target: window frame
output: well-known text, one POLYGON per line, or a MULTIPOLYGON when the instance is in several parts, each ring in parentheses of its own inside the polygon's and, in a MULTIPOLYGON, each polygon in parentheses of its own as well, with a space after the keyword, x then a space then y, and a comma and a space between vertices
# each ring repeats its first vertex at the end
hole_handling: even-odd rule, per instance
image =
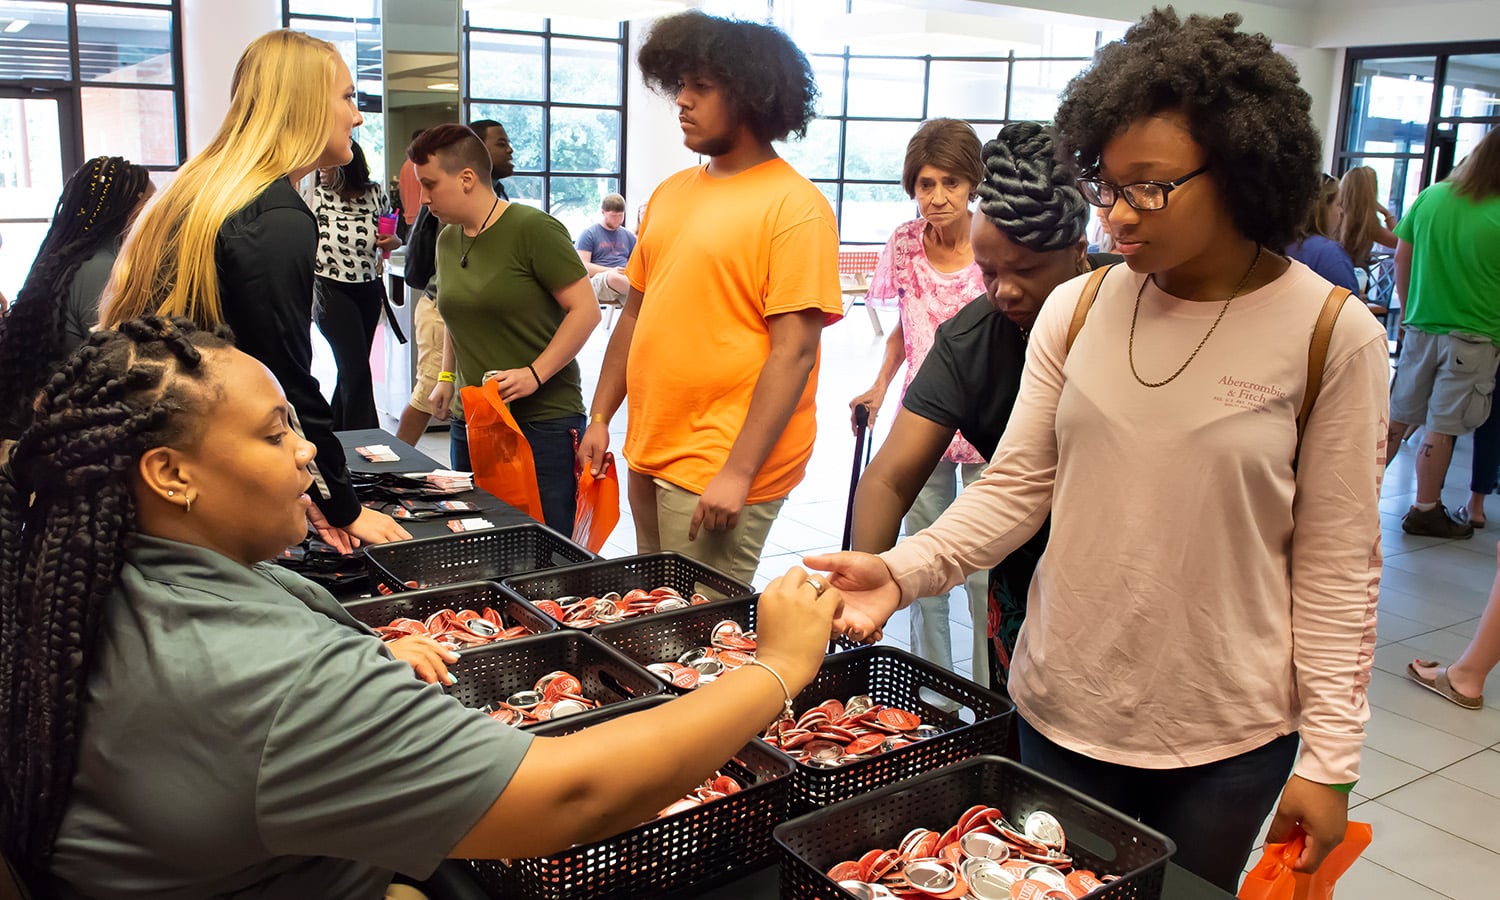
POLYGON ((187 158, 186 104, 184 81, 182 0, 46 0, 66 6, 69 62, 69 77, 65 79, 30 78, 0 79, 0 87, 12 92, 23 91, 39 97, 54 97, 60 100, 60 144, 64 174, 74 172, 86 162, 83 90, 90 88, 171 93, 173 98, 177 163, 138 163, 151 172, 175 172, 187 158), (159 13, 164 11, 170 14, 171 64, 172 80, 170 84, 137 84, 91 80, 83 78, 78 9, 82 5, 126 10, 135 9, 159 13))

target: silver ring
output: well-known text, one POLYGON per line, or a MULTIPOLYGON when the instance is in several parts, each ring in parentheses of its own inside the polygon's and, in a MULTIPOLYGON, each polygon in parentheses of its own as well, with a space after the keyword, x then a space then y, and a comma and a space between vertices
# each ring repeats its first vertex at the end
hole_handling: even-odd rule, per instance
POLYGON ((828 588, 827 581, 816 575, 809 575, 806 582, 814 587, 817 596, 821 597, 825 593, 828 588))

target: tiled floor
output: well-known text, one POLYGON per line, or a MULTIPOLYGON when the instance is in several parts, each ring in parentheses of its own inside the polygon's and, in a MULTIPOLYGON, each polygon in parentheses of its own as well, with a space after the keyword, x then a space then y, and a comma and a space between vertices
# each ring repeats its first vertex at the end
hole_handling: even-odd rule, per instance
MULTIPOLYGON (((1354 900, 1490 899, 1499 895, 1500 865, 1500 671, 1489 679, 1486 708, 1477 712, 1460 709, 1406 681, 1404 666, 1417 655, 1451 661, 1472 636, 1495 574, 1498 526, 1463 542, 1410 537, 1400 531, 1400 519, 1413 497, 1412 446, 1407 446, 1388 474, 1382 507, 1386 555, 1374 672, 1369 695, 1373 707, 1361 780, 1353 797, 1353 818, 1374 823, 1375 842, 1340 884, 1339 897, 1354 900)), ((807 554, 837 548, 842 533, 854 445, 847 417, 847 400, 866 389, 878 365, 882 342, 861 309, 825 332, 818 398, 819 436, 805 480, 791 495, 770 537, 756 581, 759 587, 807 554)), ((961 587, 952 596, 954 654, 960 670, 968 674, 971 633, 961 587)), ((1462 440, 1443 496, 1450 509, 1467 501, 1469 441, 1462 440)), ((601 325, 580 357, 588 400, 608 336, 601 325)), ((607 557, 635 552, 628 512, 603 551, 607 557)), ((434 431, 422 439, 421 448, 445 463, 447 434, 434 431)), ((889 642, 905 647, 908 635, 903 613, 887 632, 889 642)), ((891 418, 899 396, 893 387, 880 425, 891 418)), ((624 415, 613 422, 615 447, 624 439, 624 415)), ((1489 513, 1500 525, 1500 496, 1489 504, 1489 513)))

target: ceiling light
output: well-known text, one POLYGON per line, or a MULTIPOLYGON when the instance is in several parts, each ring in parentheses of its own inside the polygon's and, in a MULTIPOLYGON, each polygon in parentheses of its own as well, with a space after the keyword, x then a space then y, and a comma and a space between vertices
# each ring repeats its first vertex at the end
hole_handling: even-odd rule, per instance
POLYGON ((29 20, 23 19, 13 19, 2 29, 6 33, 15 33, 21 31, 30 24, 29 20))

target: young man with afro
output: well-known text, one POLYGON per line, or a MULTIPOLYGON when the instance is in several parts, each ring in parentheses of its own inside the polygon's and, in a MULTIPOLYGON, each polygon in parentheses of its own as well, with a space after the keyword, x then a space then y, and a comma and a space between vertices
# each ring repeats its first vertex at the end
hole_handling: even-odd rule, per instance
POLYGON ((766 537, 785 498, 803 477, 815 435, 814 405, 821 329, 842 314, 837 265, 838 230, 834 214, 820 191, 777 155, 771 142, 804 133, 815 112, 816 86, 808 61, 784 33, 774 27, 688 12, 658 21, 639 52, 638 61, 648 85, 674 100, 686 145, 709 160, 666 179, 653 193, 626 273, 631 285, 619 323, 611 336, 579 453, 581 462, 599 471, 609 442, 609 421, 629 393, 628 421, 624 451, 629 467, 629 495, 640 553, 674 549, 748 582, 753 578, 766 537))

